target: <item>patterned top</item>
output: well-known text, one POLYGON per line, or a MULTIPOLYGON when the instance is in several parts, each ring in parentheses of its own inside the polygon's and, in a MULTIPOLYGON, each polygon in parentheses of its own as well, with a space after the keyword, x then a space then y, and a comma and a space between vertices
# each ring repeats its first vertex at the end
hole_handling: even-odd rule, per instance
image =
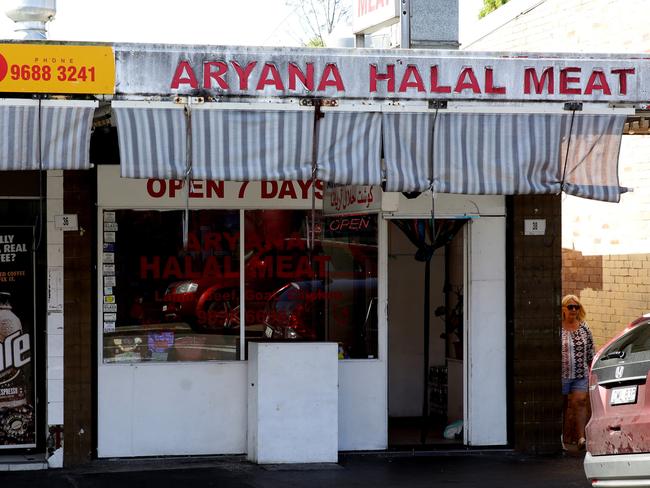
POLYGON ((588 377, 589 371, 594 355, 594 346, 592 334, 586 322, 581 322, 578 328, 574 331, 568 331, 562 328, 562 379, 580 379, 588 377))

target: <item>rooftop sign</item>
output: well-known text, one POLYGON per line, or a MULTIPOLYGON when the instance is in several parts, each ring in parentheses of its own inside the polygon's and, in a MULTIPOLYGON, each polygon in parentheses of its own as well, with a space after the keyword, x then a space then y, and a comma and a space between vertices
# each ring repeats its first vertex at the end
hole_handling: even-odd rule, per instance
POLYGON ((650 55, 627 58, 621 56, 547 55, 533 55, 417 50, 371 50, 228 48, 183 48, 168 46, 123 46, 116 46, 116 93, 124 95, 186 95, 216 97, 318 97, 346 99, 424 99, 514 101, 556 101, 647 102, 650 98, 650 55))
POLYGON ((353 13, 353 30, 355 34, 370 33, 397 22, 399 19, 399 9, 400 3, 396 0, 353 0, 352 15, 353 13))

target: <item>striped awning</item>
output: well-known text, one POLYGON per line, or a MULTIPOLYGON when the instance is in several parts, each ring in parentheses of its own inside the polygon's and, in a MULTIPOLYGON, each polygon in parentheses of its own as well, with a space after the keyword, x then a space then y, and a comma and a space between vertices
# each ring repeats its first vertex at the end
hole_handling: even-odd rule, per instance
POLYGON ((187 162, 187 148, 188 134, 185 111, 182 105, 170 103, 112 101, 111 105, 115 115, 118 134, 121 173, 122 177, 135 178, 149 178, 170 179, 183 178, 187 162))
POLYGON ((89 145, 94 111, 98 104, 94 101, 62 100, 0 99, 0 170, 27 170, 86 169, 90 167, 89 158, 89 145))
POLYGON ((620 144, 625 115, 607 114, 533 113, 384 113, 383 118, 387 191, 422 191, 432 188, 434 192, 469 194, 496 194, 501 195, 557 193, 561 191, 588 198, 617 202, 623 189, 619 187, 617 169, 620 144))
POLYGON ((310 179, 312 171, 313 125, 314 118, 313 109, 297 107, 251 108, 248 104, 228 103, 207 103, 190 107, 170 102, 148 102, 114 101, 112 105, 117 122, 122 177, 139 178, 183 178, 187 175, 195 178, 230 181, 310 179))
POLYGON ((258 180, 302 180, 311 178, 312 170, 312 160, 314 116, 313 108, 292 107, 267 109, 249 109, 243 104, 217 104, 201 104, 191 110, 192 176, 198 178, 235 181, 258 180))
POLYGON ((323 117, 319 121, 318 146, 317 158, 319 179, 335 184, 346 185, 380 185, 383 178, 381 167, 381 113, 324 109, 323 117))
POLYGON ((237 181, 258 180, 302 180, 312 178, 312 159, 316 157, 318 179, 341 185, 378 185, 385 181, 387 191, 432 191, 443 193, 508 195, 558 193, 563 191, 576 196, 616 202, 624 189, 619 187, 617 168, 622 129, 626 115, 606 109, 602 113, 523 111, 510 113, 485 107, 483 112, 418 110, 410 112, 401 108, 366 105, 323 107, 314 140, 315 107, 288 104, 208 103, 186 106, 169 102, 113 101, 113 107, 117 120, 122 176, 140 178, 194 178, 237 181))

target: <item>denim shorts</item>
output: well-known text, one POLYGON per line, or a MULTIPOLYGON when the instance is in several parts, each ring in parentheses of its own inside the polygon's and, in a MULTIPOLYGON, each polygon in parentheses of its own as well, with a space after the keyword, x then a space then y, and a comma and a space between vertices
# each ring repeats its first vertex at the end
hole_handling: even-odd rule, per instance
POLYGON ((562 378, 562 394, 567 395, 572 392, 588 392, 588 378, 567 378, 569 379, 562 378))

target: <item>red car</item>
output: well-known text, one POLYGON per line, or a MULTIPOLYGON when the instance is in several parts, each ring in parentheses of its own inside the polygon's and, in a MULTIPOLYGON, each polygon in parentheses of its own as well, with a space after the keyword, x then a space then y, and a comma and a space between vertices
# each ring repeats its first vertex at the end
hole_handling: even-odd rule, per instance
POLYGON ((201 279, 197 280, 187 280, 174 282, 170 284, 164 294, 162 310, 165 321, 170 322, 186 322, 199 331, 217 331, 224 332, 238 330, 240 321, 239 314, 239 285, 238 280, 224 280, 201 279))
MULTIPOLYGON (((267 320, 267 302, 290 282, 303 282, 314 279, 321 282, 326 279, 341 279, 360 275, 376 276, 376 246, 355 243, 351 244, 334 241, 320 241, 310 263, 304 239, 287 239, 281 249, 272 249, 259 253, 252 252, 245 257, 246 289, 246 330, 258 328, 260 336, 264 330, 264 324, 267 320)), ((225 279, 221 278, 195 279, 172 282, 166 289, 163 298, 162 314, 166 322, 186 322, 199 332, 238 333, 240 322, 240 302, 239 277, 225 279)))
POLYGON ((585 474, 594 487, 635 487, 650 486, 650 388, 647 383, 650 367, 650 313, 630 323, 627 328, 598 352, 594 359, 589 384, 592 416, 586 428, 587 448, 584 464, 585 474))

